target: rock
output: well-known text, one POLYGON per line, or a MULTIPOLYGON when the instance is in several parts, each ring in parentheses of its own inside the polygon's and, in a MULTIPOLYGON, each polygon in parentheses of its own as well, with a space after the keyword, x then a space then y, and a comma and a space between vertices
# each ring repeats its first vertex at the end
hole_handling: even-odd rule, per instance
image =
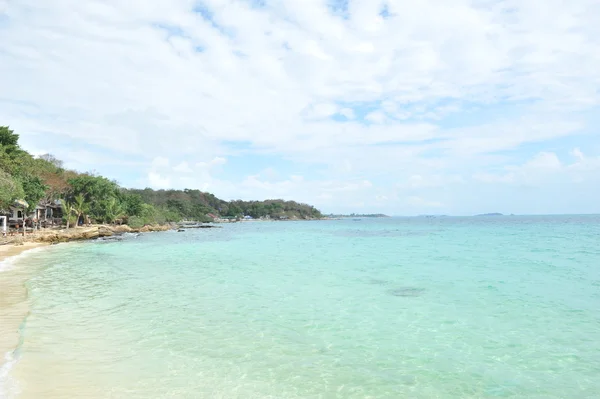
POLYGON ((116 226, 112 226, 112 230, 117 233, 129 233, 133 231, 133 230, 130 226, 126 225, 118 225, 116 226))
POLYGON ((391 295, 399 297, 417 297, 422 295, 425 290, 423 288, 411 287, 398 287, 388 290, 387 292, 391 295))
POLYGON ((129 226, 125 225, 115 226, 110 226, 104 225, 88 227, 74 227, 69 229, 55 230, 41 230, 34 235, 29 237, 26 241, 34 241, 54 244, 64 242, 86 240, 109 237, 116 237, 128 233, 150 232, 157 231, 165 231, 178 228, 172 224, 166 225, 148 225, 138 229, 133 229, 129 226))
POLYGON ((98 236, 101 237, 110 237, 114 235, 114 232, 110 229, 104 226, 102 226, 98 228, 98 236))
POLYGON ((74 235, 74 239, 77 240, 81 240, 97 238, 99 237, 99 228, 97 227, 93 227, 91 228, 86 228, 85 230, 81 231, 76 231, 74 235))

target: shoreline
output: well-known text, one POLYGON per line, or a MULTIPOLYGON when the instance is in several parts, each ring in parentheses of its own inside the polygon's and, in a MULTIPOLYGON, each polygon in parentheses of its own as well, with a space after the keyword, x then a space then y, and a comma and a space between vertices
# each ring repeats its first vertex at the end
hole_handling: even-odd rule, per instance
POLYGON ((132 228, 126 225, 108 226, 104 225, 80 226, 67 229, 46 229, 31 233, 6 237, 0 237, 0 391, 0 399, 4 394, 5 384, 10 369, 15 360, 12 355, 18 346, 21 339, 19 329, 29 311, 27 300, 28 295, 25 283, 31 276, 30 271, 22 265, 13 268, 12 263, 15 259, 32 250, 36 249, 45 248, 58 243, 90 241, 100 238, 116 236, 126 233, 141 233, 166 231, 175 229, 175 225, 168 224, 166 225, 147 225, 140 228, 132 228))
POLYGON ((0 397, 4 388, 13 360, 12 354, 18 346, 20 338, 19 328, 29 312, 29 307, 27 303, 27 290, 24 284, 30 276, 22 267, 11 267, 10 263, 16 258, 32 250, 47 247, 49 243, 37 242, 24 242, 19 245, 10 244, 0 245, 0 320, 3 320, 0 324, 0 397))
MULTIPOLYGON (((0 398, 5 397, 10 386, 9 374, 17 360, 14 355, 21 339, 20 327, 30 312, 26 283, 32 276, 32 271, 23 264, 14 264, 22 255, 36 249, 43 249, 59 243, 93 241, 99 238, 107 238, 128 233, 137 233, 160 232, 179 229, 177 223, 162 225, 149 225, 139 228, 132 228, 126 225, 111 226, 103 225, 79 226, 68 229, 46 229, 26 234, 26 236, 16 235, 5 237, 0 237, 0 398)), ((275 222, 280 220, 245 220, 239 222, 275 222)), ((210 227, 220 227, 218 223, 210 227)), ((292 219, 283 221, 302 221, 292 219)), ((324 218, 316 220, 332 220, 324 218)))
MULTIPOLYGON (((43 247, 49 245, 48 243, 32 241, 25 241, 20 245, 18 245, 11 243, 0 245, 0 263, 4 262, 14 257, 32 249, 43 247)), ((0 268, 0 272, 7 271, 1 268, 0 268)))

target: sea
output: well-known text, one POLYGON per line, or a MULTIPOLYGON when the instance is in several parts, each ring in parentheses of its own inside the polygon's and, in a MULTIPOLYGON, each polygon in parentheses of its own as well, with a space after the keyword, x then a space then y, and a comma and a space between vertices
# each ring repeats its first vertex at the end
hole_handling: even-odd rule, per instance
POLYGON ((363 218, 321 221, 231 223, 218 228, 128 235, 119 239, 54 246, 19 257, 0 277, 10 278, 15 269, 26 270, 27 306, 19 332, 21 338, 0 375, 2 398, 411 398, 562 398, 585 399, 600 398, 600 216, 484 216, 466 217, 363 218))

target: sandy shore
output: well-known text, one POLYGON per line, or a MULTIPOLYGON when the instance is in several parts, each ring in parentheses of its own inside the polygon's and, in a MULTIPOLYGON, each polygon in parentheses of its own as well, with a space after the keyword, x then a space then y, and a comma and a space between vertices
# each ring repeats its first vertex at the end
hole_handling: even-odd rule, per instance
POLYGON ((25 242, 17 246, 10 244, 4 245, 0 245, 0 370, 2 370, 4 364, 7 360, 5 355, 11 352, 17 347, 19 340, 19 334, 18 330, 29 310, 26 300, 27 296, 27 292, 24 284, 29 276, 27 271, 22 268, 5 267, 3 262, 7 261, 10 257, 18 255, 28 250, 48 245, 47 243, 29 242, 25 242))
POLYGON ((48 245, 44 243, 32 242, 23 242, 23 245, 13 245, 9 244, 5 245, 0 245, 0 262, 2 262, 9 257, 17 255, 27 250, 46 245, 48 245))

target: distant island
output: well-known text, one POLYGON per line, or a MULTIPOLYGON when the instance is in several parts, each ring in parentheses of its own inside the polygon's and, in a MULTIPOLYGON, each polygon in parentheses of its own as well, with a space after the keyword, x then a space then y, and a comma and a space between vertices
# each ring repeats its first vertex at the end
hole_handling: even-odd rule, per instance
POLYGON ((390 216, 383 214, 359 214, 354 213, 350 214, 332 214, 328 215, 328 217, 335 218, 385 218, 390 217, 390 216))
POLYGON ((505 216, 501 213, 487 213, 485 214, 481 214, 475 216, 505 216))

